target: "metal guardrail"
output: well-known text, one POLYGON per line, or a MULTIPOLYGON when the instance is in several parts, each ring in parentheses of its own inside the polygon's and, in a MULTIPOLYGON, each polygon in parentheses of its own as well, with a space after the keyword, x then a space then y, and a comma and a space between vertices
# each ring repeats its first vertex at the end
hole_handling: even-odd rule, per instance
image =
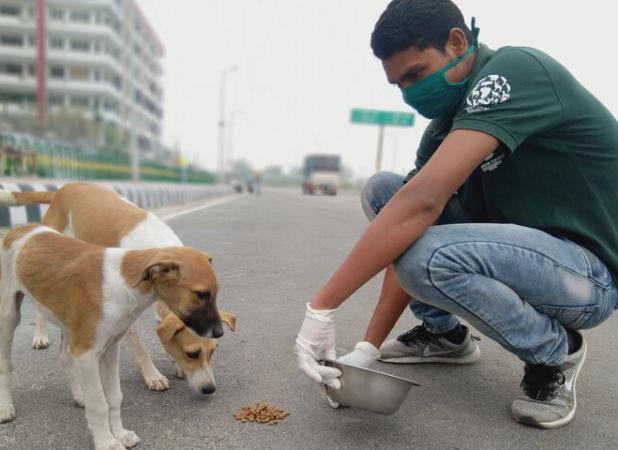
MULTIPOLYGON (((230 186, 220 185, 156 183, 105 182, 101 184, 111 188, 130 201, 143 208, 150 209, 196 201, 232 194, 233 190, 230 186)), ((39 222, 49 205, 31 204, 33 205, 6 207, 0 206, 0 227, 9 227, 34 222, 39 222)), ((0 189, 12 191, 56 191, 65 183, 52 181, 34 181, 16 182, 16 180, 0 180, 0 189)))

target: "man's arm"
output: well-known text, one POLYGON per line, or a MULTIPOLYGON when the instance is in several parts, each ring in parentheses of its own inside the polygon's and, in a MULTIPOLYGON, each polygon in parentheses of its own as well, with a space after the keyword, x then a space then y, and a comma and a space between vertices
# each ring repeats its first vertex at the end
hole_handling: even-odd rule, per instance
POLYGON ((410 302, 411 298, 409 294, 403 290, 396 276, 393 265, 389 265, 386 269, 381 293, 364 336, 364 341, 369 342, 376 348, 380 347, 393 328, 399 318, 407 306, 410 302))
POLYGON ((456 130, 448 135, 425 166, 394 196, 369 226, 346 259, 329 281, 312 299, 311 307, 315 309, 335 309, 371 278, 388 266, 427 230, 438 218, 446 203, 480 163, 498 147, 498 139, 483 133, 469 130, 456 130))

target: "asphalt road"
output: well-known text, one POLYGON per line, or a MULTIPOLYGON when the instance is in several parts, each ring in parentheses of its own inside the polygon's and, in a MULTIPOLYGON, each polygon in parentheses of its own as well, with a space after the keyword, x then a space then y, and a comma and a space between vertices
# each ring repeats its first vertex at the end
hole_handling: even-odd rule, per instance
MULTIPOLYGON (((125 426, 143 438, 137 449, 375 449, 614 449, 618 444, 618 379, 616 375, 618 333, 615 318, 585 334, 589 342, 589 358, 578 380, 578 408, 575 420, 565 428, 547 432, 519 425, 510 418, 510 403, 518 391, 523 369, 518 360, 486 338, 480 342, 482 357, 476 365, 461 367, 438 365, 413 366, 379 365, 379 369, 416 380, 423 386, 413 389, 398 413, 387 417, 353 409, 333 410, 327 406, 319 388, 298 372, 292 348, 304 311, 304 303, 338 265, 366 225, 357 195, 347 194, 336 197, 305 197, 294 191, 268 191, 259 196, 247 196, 172 219, 170 223, 185 243, 211 252, 221 285, 220 308, 238 314, 237 332, 226 332, 215 355, 216 394, 202 399, 191 391, 185 381, 173 378, 173 368, 154 334, 154 317, 149 310, 139 321, 143 336, 159 368, 172 382, 171 389, 160 394, 148 391, 125 345, 122 352, 121 381, 124 394, 123 415, 125 426), (244 405, 260 401, 267 402, 289 411, 290 416, 276 426, 236 422, 231 415, 244 405)), ((34 306, 24 303, 22 324, 18 327, 14 349, 14 398, 18 416, 12 423, 0 425, 0 449, 84 449, 92 446, 82 409, 74 407, 57 360, 58 331, 51 327, 51 348, 39 352, 30 348, 34 324, 34 306)), ((379 280, 372 281, 347 302, 337 314, 339 352, 349 350, 362 336, 378 293, 379 280)), ((405 313, 393 334, 401 332, 417 324, 410 314, 405 313)))

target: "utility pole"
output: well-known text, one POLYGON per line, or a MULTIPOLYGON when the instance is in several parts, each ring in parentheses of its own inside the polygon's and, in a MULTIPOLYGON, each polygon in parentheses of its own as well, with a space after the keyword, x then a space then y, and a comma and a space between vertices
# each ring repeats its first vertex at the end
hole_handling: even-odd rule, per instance
POLYGON ((380 125, 379 128, 378 142, 375 167, 376 172, 379 172, 381 169, 382 156, 383 152, 384 130, 384 125, 380 125))
POLYGON ((225 128, 226 124, 225 117, 225 87, 226 77, 230 74, 238 70, 238 66, 234 65, 220 71, 219 102, 219 128, 218 163, 218 172, 219 183, 223 183, 225 176, 225 128))
POLYGON ((131 177, 133 182, 140 181, 140 158, 137 137, 137 124, 136 109, 133 104, 133 88, 134 84, 131 71, 129 67, 130 59, 132 36, 132 18, 134 13, 132 0, 125 0, 123 3, 123 15, 125 19, 122 24, 122 73, 123 103, 124 101, 123 113, 124 123, 128 130, 129 150, 131 162, 131 177))
POLYGON ((236 117, 243 114, 243 110, 235 110, 230 114, 228 122, 228 143, 227 145, 228 149, 226 159, 226 164, 229 164, 233 169, 234 147, 234 132, 236 125, 236 117))
POLYGON ((379 125, 379 130, 375 169, 377 173, 381 170, 381 166, 383 150, 384 132, 384 128, 387 126, 410 127, 414 126, 415 117, 412 113, 355 108, 351 110, 350 119, 352 123, 379 125))
POLYGON ((41 127, 41 131, 45 131, 47 124, 47 47, 46 24, 46 7, 45 0, 37 0, 36 11, 37 25, 36 32, 37 54, 37 71, 38 115, 39 122, 41 127))

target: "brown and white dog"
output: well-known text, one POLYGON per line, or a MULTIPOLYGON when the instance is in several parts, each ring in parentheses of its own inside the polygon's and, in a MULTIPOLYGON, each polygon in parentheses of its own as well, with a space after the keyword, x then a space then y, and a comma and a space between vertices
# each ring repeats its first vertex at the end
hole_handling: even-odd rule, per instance
POLYGON ((14 332, 20 318, 20 308, 24 295, 34 300, 46 317, 60 327, 63 336, 61 353, 74 396, 83 395, 87 421, 96 449, 117 450, 136 445, 140 440, 136 434, 122 427, 120 411, 122 396, 120 387, 118 361, 118 343, 130 326, 144 309, 159 299, 199 335, 219 337, 223 332, 216 304, 218 284, 207 253, 188 247, 171 247, 142 250, 106 248, 68 237, 49 227, 31 224, 10 230, 5 237, 0 254, 1 265, 0 282, 0 422, 11 421, 15 416, 10 387, 10 353, 14 332))
MULTIPOLYGON (((46 203, 50 205, 42 220, 43 224, 65 234, 100 246, 139 249, 183 245, 181 241, 166 223, 153 214, 138 207, 107 188, 89 183, 68 183, 56 192, 18 192, 0 191, 0 205, 22 205, 36 203, 46 203)), ((164 309, 156 307, 161 324, 156 328, 161 342, 174 361, 178 377, 185 375, 191 388, 198 393, 207 394, 214 392, 215 384, 211 363, 212 352, 202 351, 196 354, 194 349, 216 347, 216 340, 197 336, 174 321, 164 309), (160 331, 169 327, 176 323, 178 332, 182 331, 178 338, 169 339, 169 335, 160 331)), ((127 334, 127 340, 147 386, 150 390, 161 391, 169 388, 169 381, 155 366, 149 353, 140 340, 136 328, 131 326, 127 334)), ((37 316, 33 348, 45 348, 49 345, 46 322, 43 314, 37 316)), ((234 330, 236 319, 233 314, 220 311, 221 320, 234 330)))

